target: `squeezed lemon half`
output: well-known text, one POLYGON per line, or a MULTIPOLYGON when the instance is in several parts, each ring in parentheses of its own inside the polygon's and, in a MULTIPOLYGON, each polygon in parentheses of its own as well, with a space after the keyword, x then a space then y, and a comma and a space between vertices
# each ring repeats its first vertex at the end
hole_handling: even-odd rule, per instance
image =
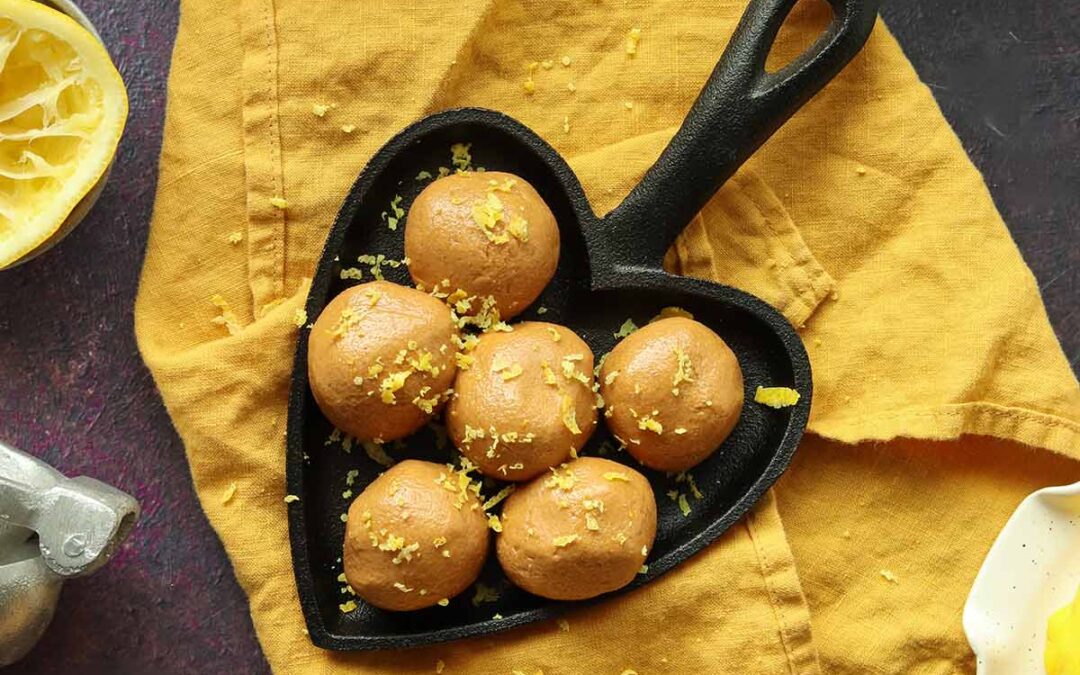
POLYGON ((0 4, 0 269, 11 265, 58 234, 67 217, 107 170, 123 131, 128 108, 125 86, 103 46, 93 35, 68 16, 31 0, 3 0, 0 4))

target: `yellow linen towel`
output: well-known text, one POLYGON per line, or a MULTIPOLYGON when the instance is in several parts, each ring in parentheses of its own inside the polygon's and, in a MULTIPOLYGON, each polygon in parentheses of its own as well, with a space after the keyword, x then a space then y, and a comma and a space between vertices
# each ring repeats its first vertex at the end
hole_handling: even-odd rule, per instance
MULTIPOLYGON (((184 0, 172 68, 156 210, 135 314, 138 342, 187 449, 199 498, 235 566, 268 660, 277 672, 429 673, 441 659, 447 673, 560 673, 851 672, 952 672, 972 669, 958 611, 985 549, 1015 503, 1035 486, 1080 478, 1080 390, 1046 320, 1038 292, 976 171, 883 24, 877 27, 862 55, 775 136, 714 198, 673 247, 669 268, 745 288, 770 302, 802 328, 817 382, 809 435, 782 484, 720 541, 647 588, 569 614, 569 632, 545 623, 486 638, 402 652, 331 654, 312 647, 304 632, 289 560, 283 486, 285 402, 296 332, 293 319, 340 201, 369 156, 396 131, 427 113, 463 104, 502 109, 532 127, 567 157, 600 214, 614 206, 652 163, 683 117, 745 7, 741 0, 509 1, 339 3, 326 0, 184 0), (633 26, 643 30, 636 56, 626 54, 625 39, 633 26), (533 74, 536 92, 526 95, 527 64, 551 60, 533 74)), ((821 6, 802 2, 789 20, 774 56, 789 59, 823 23, 821 6)))

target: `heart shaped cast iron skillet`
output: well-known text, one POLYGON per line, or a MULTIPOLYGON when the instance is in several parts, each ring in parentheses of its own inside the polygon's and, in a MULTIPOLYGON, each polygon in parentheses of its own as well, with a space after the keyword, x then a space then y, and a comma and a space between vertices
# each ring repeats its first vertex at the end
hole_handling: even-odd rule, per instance
MULTIPOLYGON (((641 326, 665 307, 681 306, 719 334, 736 353, 746 381, 746 403, 735 431, 709 459, 691 471, 702 494, 685 517, 667 491, 688 488, 659 472, 643 470, 656 492, 659 511, 658 533, 647 567, 627 589, 649 583, 716 539, 754 504, 787 467, 808 419, 812 389, 810 365, 801 340, 782 315, 761 300, 737 289, 665 273, 660 262, 674 238, 740 164, 859 51, 875 22, 877 0, 831 0, 834 21, 808 51, 776 73, 765 72, 765 59, 780 27, 796 0, 752 0, 720 61, 683 124, 661 157, 619 207, 602 219, 593 214, 577 179, 564 160, 536 134, 506 115, 482 109, 456 109, 429 116, 396 135, 371 160, 348 195, 329 236, 307 301, 307 316, 315 318, 329 299, 358 280, 343 280, 340 273, 363 254, 382 254, 391 259, 403 259, 403 232, 390 230, 382 214, 399 194, 405 210, 427 181, 416 181, 418 172, 448 164, 450 144, 471 142, 474 164, 520 175, 537 189, 557 217, 563 242, 556 276, 538 301, 519 319, 549 321, 569 326, 587 342, 597 357, 612 350, 617 329, 629 317, 641 326), (791 387, 802 393, 798 405, 777 411, 752 402, 757 385, 791 387)), ((290 537, 299 596, 313 643, 334 650, 401 648, 490 633, 552 617, 573 603, 547 601, 509 585, 492 554, 479 581, 500 591, 497 601, 474 604, 471 588, 447 606, 406 613, 382 611, 357 600, 358 608, 345 614, 338 606, 350 599, 337 579, 341 566, 347 471, 359 472, 349 489, 358 494, 383 469, 356 446, 349 452, 327 440, 333 430, 317 408, 307 384, 307 331, 301 331, 292 378, 287 438, 287 491, 301 498, 289 506, 290 537)), ((387 452, 397 459, 410 457, 448 463, 452 448, 427 428, 387 452)), ((605 452, 608 435, 602 423, 582 454, 605 452)), ((408 270, 403 266, 384 270, 388 280, 409 285, 408 270)), ((609 458, 636 466, 625 452, 608 451, 609 458)))

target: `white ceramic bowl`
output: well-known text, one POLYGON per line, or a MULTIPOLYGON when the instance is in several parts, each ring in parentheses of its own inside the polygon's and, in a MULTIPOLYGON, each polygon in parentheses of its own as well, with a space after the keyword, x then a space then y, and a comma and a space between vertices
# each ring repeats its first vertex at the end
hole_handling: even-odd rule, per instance
POLYGON ((994 542, 976 578, 964 608, 963 627, 977 659, 977 674, 982 675, 1045 675, 1044 652, 1047 623, 1052 613, 1072 601, 1080 583, 1080 482, 1066 486, 1046 488, 1032 493, 1020 504, 994 542))
MULTIPOLYGON (((109 166, 98 181, 91 189, 76 205, 59 229, 43 242, 7 267, 0 267, 0 271, 18 266, 42 254, 57 244, 72 231, 85 217, 97 201, 108 179, 114 163, 110 162, 109 166)), ((70 16, 102 42, 101 37, 87 16, 70 0, 36 0, 41 4, 54 8, 70 16)))

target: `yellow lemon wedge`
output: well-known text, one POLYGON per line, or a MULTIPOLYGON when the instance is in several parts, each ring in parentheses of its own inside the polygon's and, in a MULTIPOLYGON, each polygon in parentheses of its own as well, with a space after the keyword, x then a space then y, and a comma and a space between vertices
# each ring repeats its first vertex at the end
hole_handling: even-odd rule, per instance
POLYGON ((1051 617, 1048 626, 1044 657, 1045 668, 1048 675, 1080 675, 1080 587, 1072 602, 1056 611, 1051 617))
POLYGON ((0 270, 58 238, 68 216, 97 183, 108 168, 122 134, 129 106, 123 81, 100 42, 72 18, 31 0, 3 0, 0 4, 0 270))

